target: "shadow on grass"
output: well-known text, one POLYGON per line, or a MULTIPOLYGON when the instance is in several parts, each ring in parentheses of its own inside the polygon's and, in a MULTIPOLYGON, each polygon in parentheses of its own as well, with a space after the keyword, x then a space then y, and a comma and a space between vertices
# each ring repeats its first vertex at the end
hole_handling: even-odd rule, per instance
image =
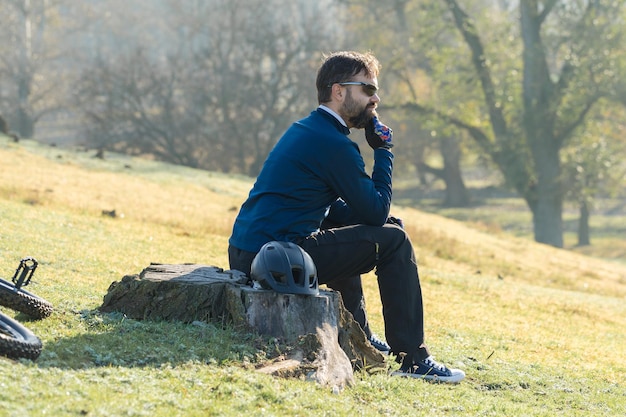
POLYGON ((173 366, 191 362, 218 364, 246 361, 254 362, 261 357, 265 357, 265 352, 258 347, 268 347, 268 341, 262 339, 257 335, 235 329, 202 322, 189 323, 175 322, 140 321, 129 319, 120 313, 101 313, 97 311, 81 311, 81 318, 88 330, 75 336, 61 337, 55 341, 45 343, 43 351, 36 363, 40 368, 82 369, 96 367, 151 367, 158 368, 166 364, 173 366))

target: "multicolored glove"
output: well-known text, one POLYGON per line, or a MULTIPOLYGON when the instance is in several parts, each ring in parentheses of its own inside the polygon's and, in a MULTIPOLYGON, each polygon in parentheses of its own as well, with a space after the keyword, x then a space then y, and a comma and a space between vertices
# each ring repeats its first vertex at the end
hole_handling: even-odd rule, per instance
POLYGON ((390 224, 394 224, 398 226, 403 229, 404 229, 404 225, 402 219, 396 217, 390 216, 389 216, 386 222, 386 223, 390 224))
POLYGON ((391 149, 393 146, 392 142, 393 130, 379 121, 378 117, 374 116, 369 123, 365 126, 365 133, 366 139, 369 145, 372 149, 376 149, 380 148, 391 149))

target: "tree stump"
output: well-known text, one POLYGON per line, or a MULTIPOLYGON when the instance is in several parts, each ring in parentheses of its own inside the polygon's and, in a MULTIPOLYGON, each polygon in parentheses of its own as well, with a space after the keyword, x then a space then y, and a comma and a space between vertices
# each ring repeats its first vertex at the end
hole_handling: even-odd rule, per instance
POLYGON ((371 372, 386 369, 385 357, 372 347, 358 324, 344 306, 339 293, 328 290, 321 290, 318 296, 283 294, 246 285, 247 278, 241 271, 227 270, 214 266, 191 264, 152 264, 137 275, 126 275, 119 281, 111 284, 100 308, 103 312, 119 311, 134 319, 175 320, 190 323, 194 321, 223 322, 246 328, 262 335, 272 336, 298 347, 289 358, 282 358, 264 366, 258 371, 283 376, 304 376, 321 384, 340 388, 353 383, 353 370, 364 369, 371 372))

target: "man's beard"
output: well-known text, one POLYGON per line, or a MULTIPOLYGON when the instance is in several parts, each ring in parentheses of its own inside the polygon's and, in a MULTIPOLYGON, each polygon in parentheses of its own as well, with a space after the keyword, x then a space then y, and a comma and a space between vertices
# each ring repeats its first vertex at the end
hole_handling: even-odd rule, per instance
POLYGON ((349 125, 355 128, 360 129, 364 128, 368 124, 375 114, 375 112, 368 109, 374 105, 368 103, 363 109, 359 111, 357 102, 353 99, 348 89, 346 100, 343 105, 342 109, 345 116, 344 118, 348 121, 349 125))

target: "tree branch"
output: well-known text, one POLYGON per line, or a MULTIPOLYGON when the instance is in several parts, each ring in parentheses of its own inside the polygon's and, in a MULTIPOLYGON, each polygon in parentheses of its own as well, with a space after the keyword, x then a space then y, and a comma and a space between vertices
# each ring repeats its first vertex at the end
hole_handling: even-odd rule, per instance
POLYGON ((544 4, 544 7, 542 11, 538 16, 538 21, 539 25, 541 25, 545 19, 550 13, 556 4, 559 0, 546 0, 544 4))
POLYGON ((440 119, 468 132, 481 148, 487 153, 491 155, 493 153, 492 142, 488 136, 478 127, 471 125, 459 119, 444 113, 439 110, 428 107, 426 107, 414 102, 407 102, 407 103, 396 105, 380 106, 384 109, 399 109, 412 110, 424 115, 433 115, 440 119))
POLYGON ((507 129, 506 122, 503 116, 501 108, 497 105, 497 101, 495 97, 495 91, 489 67, 486 61, 486 57, 484 49, 476 28, 467 14, 461 9, 456 0, 444 0, 452 13, 457 27, 463 36, 472 54, 472 62, 481 82, 483 92, 486 104, 488 109, 492 127, 496 137, 500 137, 506 134, 507 129))
POLYGON ((439 179, 443 179, 445 178, 444 171, 443 169, 433 167, 423 162, 419 162, 418 165, 418 169, 425 173, 429 173, 433 175, 437 178, 439 179))
POLYGON ((565 126, 561 131, 555 133, 555 138, 558 142, 560 148, 563 144, 563 142, 569 138, 577 127, 582 124, 586 116, 592 108, 595 103, 600 99, 600 96, 593 96, 587 101, 582 109, 579 113, 577 117, 570 123, 565 126))

